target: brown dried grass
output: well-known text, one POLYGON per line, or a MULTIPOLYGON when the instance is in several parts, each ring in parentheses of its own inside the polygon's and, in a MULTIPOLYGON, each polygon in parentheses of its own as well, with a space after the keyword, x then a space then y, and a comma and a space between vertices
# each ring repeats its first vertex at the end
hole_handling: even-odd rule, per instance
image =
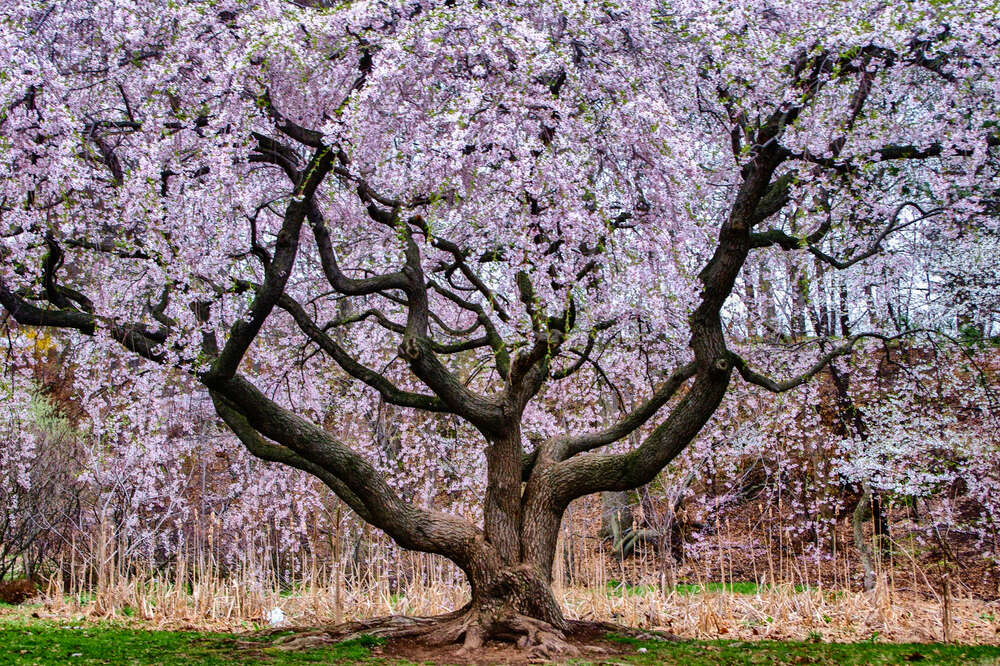
MULTIPOLYGON (((950 615, 947 639, 967 643, 1000 644, 1000 601, 977 600, 976 593, 990 592, 954 581, 946 598, 940 582, 942 570, 924 567, 904 544, 895 543, 890 561, 878 563, 883 568, 875 591, 860 591, 858 565, 850 543, 835 549, 836 556, 824 561, 798 558, 779 540, 748 527, 744 534, 730 534, 729 526, 717 529, 718 543, 701 557, 678 565, 649 545, 638 546, 635 556, 623 562, 609 555, 596 537, 592 518, 578 512, 564 525, 554 572, 556 594, 570 618, 603 621, 662 630, 687 638, 715 638, 846 641, 872 639, 896 642, 940 641, 945 638, 944 617, 950 615), (750 594, 721 590, 696 593, 673 582, 729 584, 751 580, 759 582, 750 594), (761 549, 744 547, 759 541, 761 549)), ((274 607, 282 609, 290 626, 313 626, 393 614, 431 615, 452 611, 465 603, 468 591, 458 571, 442 558, 392 549, 385 538, 369 535, 361 568, 342 543, 333 543, 324 553, 301 561, 295 586, 282 585, 270 571, 271 552, 258 552, 237 571, 225 571, 213 557, 210 539, 174 564, 168 573, 120 556, 102 528, 84 550, 88 557, 72 557, 48 583, 39 613, 80 618, 110 618, 161 628, 193 628, 234 631, 260 627, 274 607)))
MULTIPOLYGON (((225 577, 216 575, 209 560, 179 562, 169 581, 151 571, 138 575, 108 568, 92 586, 58 577, 52 579, 42 600, 47 615, 92 618, 116 618, 161 628, 193 628, 235 631, 262 626, 272 608, 281 608, 290 626, 312 626, 393 614, 432 615, 456 609, 466 601, 468 592, 464 585, 454 583, 454 571, 439 559, 406 552, 409 567, 420 574, 393 587, 389 570, 370 569, 364 576, 348 581, 341 568, 327 570, 315 562, 296 590, 289 592, 271 579, 262 579, 248 570, 225 577)), ((610 621, 631 626, 665 630, 681 637, 790 640, 923 642, 943 640, 943 597, 930 588, 920 591, 893 589, 891 576, 883 576, 875 590, 867 592, 841 588, 805 587, 784 583, 758 585, 754 593, 714 591, 692 593, 689 587, 680 591, 649 577, 626 589, 608 586, 606 563, 594 557, 586 569, 579 564, 573 585, 555 585, 555 590, 569 618, 610 621), (579 584, 586 570, 590 575, 589 584, 579 584)), ((978 600, 967 595, 948 598, 951 621, 949 640, 966 643, 1000 644, 1000 602, 978 600)))

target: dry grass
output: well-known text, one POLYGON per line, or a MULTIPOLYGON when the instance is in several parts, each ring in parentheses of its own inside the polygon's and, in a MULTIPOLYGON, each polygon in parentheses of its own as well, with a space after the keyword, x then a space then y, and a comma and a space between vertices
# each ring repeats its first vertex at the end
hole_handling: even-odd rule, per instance
MULTIPOLYGON (((869 639, 896 642, 922 642, 943 640, 941 604, 915 595, 889 594, 884 585, 870 593, 813 589, 798 591, 790 585, 762 589, 750 594, 723 591, 694 594, 664 593, 658 588, 641 595, 609 596, 594 588, 576 588, 563 591, 564 604, 570 614, 577 617, 609 619, 631 625, 655 627, 688 638, 731 638, 748 639, 850 641, 869 639)), ((997 603, 968 599, 953 599, 951 640, 967 643, 998 643, 1000 608, 997 603)))
MULTIPOLYGON (((974 589, 955 583, 945 597, 938 573, 920 568, 912 555, 887 562, 876 590, 865 592, 859 590, 857 564, 851 550, 843 549, 835 559, 824 561, 795 557, 778 543, 762 542, 760 549, 747 548, 748 539, 732 538, 681 566, 644 546, 624 563, 606 554, 591 528, 568 522, 563 532, 555 568, 555 592, 571 618, 606 620, 628 625, 659 629, 687 638, 788 639, 836 641, 876 640, 897 642, 954 641, 965 643, 1000 644, 1000 601, 978 600, 974 589), (950 617, 947 637, 944 623, 946 603, 950 617)), ((396 550, 382 537, 370 537, 362 558, 348 556, 343 544, 332 543, 323 555, 314 555, 299 562, 295 585, 279 582, 269 565, 273 560, 265 548, 240 569, 225 571, 212 557, 210 543, 170 566, 169 573, 122 558, 101 530, 83 550, 88 557, 72 557, 49 582, 38 613, 59 616, 117 619, 159 628, 246 629, 264 624, 272 608, 281 608, 290 625, 309 626, 391 614, 431 615, 453 610, 466 602, 468 591, 454 567, 441 558, 396 550)))
MULTIPOLYGON (((570 618, 609 620, 627 625, 661 629, 686 638, 790 639, 836 641, 876 640, 898 642, 940 641, 944 638, 943 600, 891 589, 885 581, 872 592, 794 587, 790 585, 763 585, 750 592, 700 591, 687 587, 669 590, 656 583, 623 587, 604 585, 556 587, 556 593, 570 618)), ((467 590, 440 577, 436 580, 414 581, 391 590, 386 577, 371 576, 351 582, 336 574, 320 583, 321 575, 291 591, 250 576, 217 577, 198 575, 196 568, 181 565, 172 581, 150 577, 106 576, 91 590, 64 594, 64 582, 53 578, 43 601, 46 614, 80 616, 94 619, 110 617, 127 618, 161 628, 245 629, 263 623, 272 608, 281 607, 291 625, 315 625, 390 614, 430 615, 455 609, 466 601, 467 590)), ((966 643, 1000 644, 1000 603, 960 597, 949 599, 951 621, 950 640, 966 643)))

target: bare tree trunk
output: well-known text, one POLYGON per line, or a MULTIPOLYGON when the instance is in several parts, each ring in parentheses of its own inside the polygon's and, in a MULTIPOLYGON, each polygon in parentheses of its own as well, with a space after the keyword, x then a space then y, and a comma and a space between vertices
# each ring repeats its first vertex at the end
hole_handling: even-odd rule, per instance
POLYGON ((871 545, 865 538, 863 529, 864 523, 872 517, 872 497, 869 485, 866 481, 863 485, 863 492, 852 515, 852 523, 854 540, 860 556, 864 572, 864 579, 863 584, 866 591, 874 590, 876 579, 876 572, 871 545))
POLYGON ((487 467, 487 487, 484 506, 484 525, 486 541, 494 547, 505 565, 516 564, 520 559, 521 488, 522 481, 521 462, 521 432, 519 423, 506 429, 502 434, 490 438, 486 453, 487 467))
POLYGON ((807 278, 798 266, 791 261, 787 261, 787 275, 792 291, 793 298, 792 309, 790 313, 790 335, 792 339, 799 340, 805 337, 808 297, 808 282, 807 278))
POLYGON ((618 557, 625 558, 631 553, 632 547, 628 548, 626 553, 625 543, 633 529, 633 516, 626 491, 602 493, 601 500, 602 507, 601 520, 601 537, 611 542, 613 550, 618 557))
POLYGON ((763 334, 768 341, 772 341, 778 338, 780 328, 778 322, 778 314, 774 296, 774 289, 769 276, 766 266, 762 265, 760 271, 759 293, 763 309, 763 334))

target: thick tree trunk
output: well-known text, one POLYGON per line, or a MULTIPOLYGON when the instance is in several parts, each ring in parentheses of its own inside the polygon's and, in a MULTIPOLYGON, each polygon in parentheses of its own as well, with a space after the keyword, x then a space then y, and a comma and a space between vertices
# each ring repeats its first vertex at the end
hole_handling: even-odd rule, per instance
POLYGON ((522 482, 521 459, 521 433, 519 423, 509 427, 502 435, 490 437, 486 453, 487 467, 487 486, 484 505, 484 525, 486 541, 496 550, 503 563, 509 566, 520 561, 519 532, 521 518, 521 486, 522 482))
POLYGON ((531 626, 538 630, 545 629, 555 635, 568 627, 560 607, 552 591, 548 576, 524 564, 485 572, 486 576, 483 580, 472 580, 472 596, 464 621, 468 624, 464 639, 467 646, 477 646, 487 638, 513 639, 520 642, 526 636, 530 641, 532 632, 526 629, 531 626))
POLYGON ((399 619, 388 618, 383 630, 372 631, 371 625, 362 633, 396 637, 405 636, 419 637, 430 644, 462 643, 465 649, 479 649, 488 639, 515 643, 532 657, 549 658, 576 654, 576 649, 565 640, 565 633, 572 625, 565 618, 552 590, 548 573, 526 564, 504 565, 498 557, 488 557, 466 572, 471 586, 471 599, 464 607, 452 613, 435 618, 418 618, 409 623, 399 619))
POLYGON ((479 556, 460 564, 465 572, 471 587, 471 599, 465 607, 429 626, 423 634, 429 643, 461 642, 468 648, 474 648, 491 639, 512 641, 542 657, 573 652, 562 633, 569 626, 551 589, 551 572, 562 513, 553 507, 547 492, 535 497, 522 493, 521 436, 519 425, 514 423, 499 432, 487 434, 488 445, 486 453, 488 482, 484 505, 484 531, 479 556))
POLYGON ((350 622, 321 630, 281 638, 276 642, 286 649, 300 649, 358 637, 363 635, 390 638, 407 638, 418 639, 430 645, 463 644, 464 650, 476 650, 488 640, 498 640, 516 643, 530 660, 562 659, 579 655, 579 649, 567 640, 567 634, 581 634, 588 637, 612 631, 627 635, 649 639, 649 632, 604 622, 566 620, 552 592, 548 579, 526 565, 483 570, 484 580, 477 573, 469 577, 473 587, 472 599, 465 606, 449 614, 433 617, 415 617, 393 616, 350 622))

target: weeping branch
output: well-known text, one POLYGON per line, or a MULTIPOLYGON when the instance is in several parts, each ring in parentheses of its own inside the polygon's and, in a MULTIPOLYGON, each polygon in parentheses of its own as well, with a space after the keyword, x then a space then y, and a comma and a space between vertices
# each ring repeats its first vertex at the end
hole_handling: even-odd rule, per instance
MULTIPOLYGON (((362 502, 368 521, 385 532, 404 548, 446 555, 467 571, 477 566, 476 558, 483 558, 481 532, 469 522, 438 512, 422 509, 400 499, 369 462, 323 429, 271 400, 243 377, 237 374, 226 378, 212 376, 207 383, 209 388, 222 398, 223 411, 250 440, 256 449, 262 442, 250 435, 250 429, 279 444, 300 459, 319 467, 338 480, 335 484, 351 492, 347 496, 362 502), (230 405, 242 418, 235 418, 226 410, 230 405)), ((267 455, 284 456, 289 455, 275 448, 266 448, 261 451, 267 455)))
POLYGON ((643 425, 659 411, 696 372, 696 365, 691 362, 678 368, 656 389, 651 397, 614 424, 604 429, 569 438, 561 442, 559 459, 563 459, 613 443, 625 438, 643 425))
POLYGON ((838 357, 850 354, 855 344, 860 340, 867 338, 888 342, 922 332, 930 332, 923 329, 914 329, 892 336, 871 332, 860 333, 851 336, 843 343, 831 349, 815 361, 806 371, 785 380, 779 381, 766 376, 750 368, 746 360, 732 352, 728 353, 733 365, 746 382, 760 386, 772 392, 777 393, 788 391, 806 382, 821 371, 833 360, 838 357))
POLYGON ((321 467, 300 456, 290 449, 267 439, 260 435, 228 400, 218 392, 209 391, 217 413, 249 452, 259 459, 291 466, 311 474, 322 480, 337 496, 365 521, 371 523, 373 519, 363 501, 345 484, 337 477, 321 467))
POLYGON ((817 230, 803 238, 796 237, 778 229, 771 229, 766 232, 751 234, 751 247, 757 249, 776 245, 785 251, 805 249, 819 260, 839 270, 844 270, 881 252, 883 243, 889 235, 918 222, 943 213, 942 209, 934 209, 926 212, 914 202, 906 202, 898 205, 888 222, 872 242, 862 251, 845 258, 837 258, 823 251, 816 245, 832 227, 828 219, 817 230), (900 216, 905 209, 912 207, 919 211, 920 215, 900 223, 900 216))
POLYGON ((302 306, 287 294, 282 294, 277 305, 290 314, 301 331, 351 376, 363 382, 378 391, 385 401, 398 406, 409 407, 435 412, 450 412, 449 408, 436 396, 405 391, 398 388, 381 374, 362 364, 349 354, 331 337, 318 327, 302 306))
POLYGON ((311 201, 319 185, 332 166, 332 156, 329 149, 323 148, 316 151, 295 187, 286 209, 283 224, 278 234, 271 263, 266 268, 263 282, 257 290, 247 314, 232 325, 228 340, 213 364, 209 374, 221 379, 233 376, 241 360, 283 292, 291 274, 298 248, 300 231, 307 212, 307 202, 311 201))

